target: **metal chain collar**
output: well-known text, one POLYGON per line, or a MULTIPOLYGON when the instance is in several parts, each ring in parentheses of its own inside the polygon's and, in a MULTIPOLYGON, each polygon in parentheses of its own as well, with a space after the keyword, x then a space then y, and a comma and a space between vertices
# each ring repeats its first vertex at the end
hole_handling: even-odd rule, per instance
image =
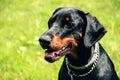
MULTIPOLYGON (((83 74, 78 74, 80 75, 73 73, 75 72, 71 70, 68 65, 69 65, 69 63, 66 57, 66 60, 65 58, 67 69, 68 69, 68 73, 71 78, 71 80, 73 80, 73 76, 78 77, 82 77, 86 76, 91 73, 96 66, 97 63, 99 58, 99 47, 97 42, 95 45, 95 48, 94 55, 96 55, 96 57, 93 63, 91 68, 88 72, 83 74)), ((84 69, 83 67, 78 70, 85 69, 86 67, 84 69)), ((74 68, 74 67, 73 66, 73 68, 74 68)), ((76 67, 75 68, 76 70, 76 67)), ((88 68, 89 67, 87 67, 87 68, 88 68)))

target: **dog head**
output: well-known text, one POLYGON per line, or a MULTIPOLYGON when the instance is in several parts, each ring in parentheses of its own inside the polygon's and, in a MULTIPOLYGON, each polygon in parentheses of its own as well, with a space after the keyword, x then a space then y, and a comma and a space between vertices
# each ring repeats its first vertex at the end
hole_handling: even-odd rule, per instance
POLYGON ((84 47, 89 48, 93 45, 100 39, 101 39, 106 32, 106 30, 100 22, 94 17, 91 14, 87 13, 87 14, 80 10, 76 8, 70 7, 65 7, 63 8, 59 8, 55 10, 53 14, 50 18, 48 22, 48 27, 49 29, 44 33, 41 36, 39 40, 41 45, 44 50, 45 48, 45 59, 49 62, 53 62, 57 60, 61 57, 68 54, 74 57, 76 56, 75 54, 76 48, 80 46, 80 43, 83 43, 84 45, 84 47))

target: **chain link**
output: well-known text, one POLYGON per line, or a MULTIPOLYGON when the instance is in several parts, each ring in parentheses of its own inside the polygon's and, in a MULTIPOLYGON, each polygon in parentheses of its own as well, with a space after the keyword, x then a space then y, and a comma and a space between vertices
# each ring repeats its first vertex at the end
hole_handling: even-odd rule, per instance
POLYGON ((97 55, 96 59, 93 64, 91 68, 87 73, 81 74, 78 75, 73 72, 75 71, 73 71, 69 68, 67 60, 66 59, 66 64, 68 71, 68 73, 71 78, 71 80, 73 80, 73 76, 78 77, 82 77, 86 76, 91 73, 96 66, 97 62, 98 62, 99 54, 99 47, 97 42, 97 49, 96 50, 98 51, 93 52, 97 55))

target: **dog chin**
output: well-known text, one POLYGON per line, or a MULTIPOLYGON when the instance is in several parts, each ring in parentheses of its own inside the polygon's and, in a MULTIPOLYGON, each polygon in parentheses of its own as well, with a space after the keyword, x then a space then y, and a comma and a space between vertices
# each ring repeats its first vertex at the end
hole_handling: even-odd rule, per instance
POLYGON ((45 60, 51 63, 55 62, 56 61, 58 60, 52 57, 46 57, 45 55, 45 60))

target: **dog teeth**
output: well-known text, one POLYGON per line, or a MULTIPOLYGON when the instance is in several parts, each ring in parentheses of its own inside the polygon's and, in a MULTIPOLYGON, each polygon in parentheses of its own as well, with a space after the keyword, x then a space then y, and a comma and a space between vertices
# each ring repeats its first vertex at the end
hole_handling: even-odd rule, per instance
POLYGON ((44 49, 44 51, 47 51, 49 49, 44 49))
POLYGON ((62 50, 63 50, 67 47, 63 47, 62 50))
POLYGON ((54 55, 56 54, 52 54, 52 57, 56 56, 54 55))
POLYGON ((64 47, 61 49, 64 50, 66 48, 64 47))

